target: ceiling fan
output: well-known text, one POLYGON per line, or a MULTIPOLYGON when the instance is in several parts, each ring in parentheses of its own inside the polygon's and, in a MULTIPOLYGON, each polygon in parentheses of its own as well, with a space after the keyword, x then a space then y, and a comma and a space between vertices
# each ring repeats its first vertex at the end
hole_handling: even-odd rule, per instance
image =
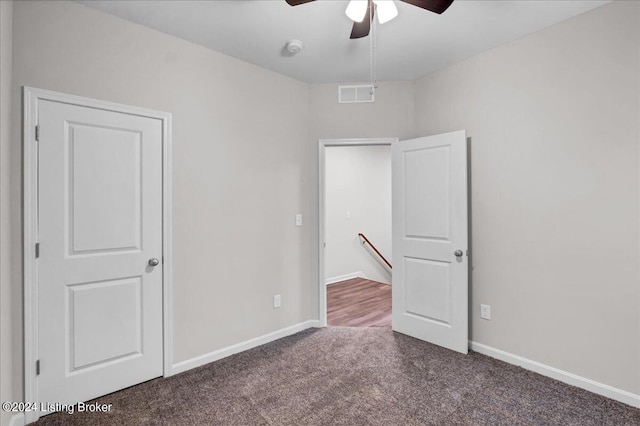
MULTIPOLYGON (((354 22, 350 38, 355 39, 364 37, 368 35, 370 31, 371 21, 377 10, 378 12, 378 19, 381 24, 393 19, 397 14, 397 8, 392 0, 351 0, 345 12, 354 22)), ((454 0, 399 0, 438 14, 442 14, 451 4, 454 0)), ((296 6, 314 1, 316 0, 285 0, 290 6, 296 6)))

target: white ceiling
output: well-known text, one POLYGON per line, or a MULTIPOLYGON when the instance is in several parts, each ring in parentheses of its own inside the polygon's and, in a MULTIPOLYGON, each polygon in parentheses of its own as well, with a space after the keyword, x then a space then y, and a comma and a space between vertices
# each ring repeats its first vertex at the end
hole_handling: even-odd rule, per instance
MULTIPOLYGON (((320 0, 291 8, 284 0, 186 1, 80 0, 85 5, 158 30, 308 83, 347 82, 369 81, 369 37, 357 40, 349 40, 352 23, 344 13, 348 0, 320 0), (295 56, 286 55, 284 49, 286 42, 292 39, 303 40, 304 50, 295 56)), ((605 4, 610 1, 582 0, 456 0, 444 14, 438 15, 396 0, 399 13, 397 18, 377 28, 377 80, 412 80, 473 56, 481 52, 509 42, 605 4)))

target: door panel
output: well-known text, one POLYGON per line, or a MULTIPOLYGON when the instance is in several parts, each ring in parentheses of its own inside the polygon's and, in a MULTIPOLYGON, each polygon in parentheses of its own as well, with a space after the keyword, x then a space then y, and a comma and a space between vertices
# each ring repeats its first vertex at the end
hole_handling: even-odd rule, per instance
POLYGON ((405 308, 407 313, 429 320, 445 324, 450 324, 450 264, 446 262, 441 262, 423 259, 405 258, 404 270, 405 274, 405 308))
POLYGON ((142 355, 141 281, 139 277, 133 278, 80 284, 67 287, 69 314, 70 348, 69 346, 70 362, 69 374, 85 368, 97 366, 124 358, 142 355))
POLYGON ((449 162, 450 150, 448 146, 418 149, 404 152, 403 156, 405 191, 404 203, 405 221, 405 238, 429 239, 448 239, 450 232, 450 200, 449 175, 450 171, 449 162))
POLYGON ((69 142, 69 188, 70 210, 71 254, 140 249, 141 233, 142 228, 141 219, 141 146, 140 133, 110 128, 106 128, 70 123, 68 127, 69 142))
POLYGON ((162 330, 162 263, 155 267, 147 266, 150 258, 162 259, 162 124, 161 120, 120 112, 51 101, 41 100, 38 107, 38 119, 40 128, 39 151, 39 229, 40 257, 38 261, 38 346, 41 371, 38 380, 39 400, 72 403, 87 400, 163 375, 162 330))
POLYGON ((466 136, 464 131, 392 143, 392 201, 393 284, 392 288, 393 318, 393 330, 467 354, 468 340, 468 266, 466 253, 468 247, 467 170, 466 136), (455 256, 456 250, 461 250, 462 256, 455 256))

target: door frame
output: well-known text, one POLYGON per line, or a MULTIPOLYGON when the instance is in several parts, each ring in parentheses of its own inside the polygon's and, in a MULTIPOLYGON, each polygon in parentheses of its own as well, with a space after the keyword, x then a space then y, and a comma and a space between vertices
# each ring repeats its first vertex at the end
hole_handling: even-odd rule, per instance
POLYGON ((325 243, 326 197, 326 176, 325 169, 326 165, 325 150, 328 147, 378 146, 390 145, 400 139, 396 137, 390 138, 363 138, 341 139, 320 139, 318 142, 318 307, 319 327, 327 327, 327 296, 325 280, 325 255, 324 257, 325 243))
MULTIPOLYGON (((39 352, 38 341, 38 265, 34 254, 38 236, 38 152, 36 138, 36 128, 38 121, 38 105, 40 101, 50 101, 130 114, 160 120, 162 124, 162 203, 163 286, 163 377, 172 376, 172 217, 171 213, 172 197, 172 114, 164 112, 30 87, 23 86, 23 257, 24 315, 24 402, 39 401, 36 367, 39 352)), ((39 411, 25 411, 26 424, 35 421, 40 417, 39 411)))

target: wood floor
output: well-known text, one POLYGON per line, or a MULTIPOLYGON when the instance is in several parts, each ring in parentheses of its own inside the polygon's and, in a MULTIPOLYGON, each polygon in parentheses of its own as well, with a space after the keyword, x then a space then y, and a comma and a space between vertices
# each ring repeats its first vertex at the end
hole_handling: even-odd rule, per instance
POLYGON ((391 327, 392 312, 391 295, 391 286, 378 282, 361 278, 356 278, 327 285, 327 318, 329 326, 360 327, 391 327))

